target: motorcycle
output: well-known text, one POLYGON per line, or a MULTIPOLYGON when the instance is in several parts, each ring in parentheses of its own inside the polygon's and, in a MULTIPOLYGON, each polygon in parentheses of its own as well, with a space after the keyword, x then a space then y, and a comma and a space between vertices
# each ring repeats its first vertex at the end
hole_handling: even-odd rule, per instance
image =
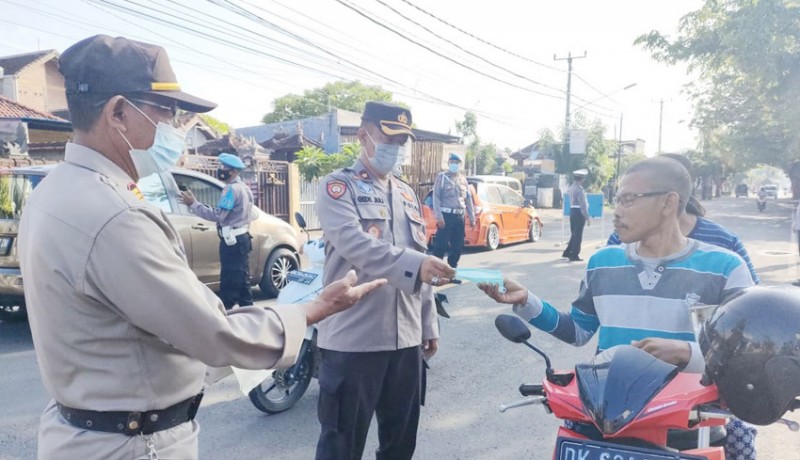
POLYGON ((764 212, 766 208, 767 202, 767 201, 766 197, 760 197, 758 198, 757 199, 757 208, 759 212, 764 212))
MULTIPOLYGON (((549 356, 528 341, 532 332, 518 317, 500 314, 494 323, 505 339, 524 344, 545 358, 546 376, 541 385, 522 384, 518 390, 526 399, 499 407, 500 412, 517 407, 536 404, 542 405, 546 411, 567 422, 559 428, 553 460, 724 460, 725 424, 733 416, 720 401, 716 385, 702 381, 702 374, 680 373, 677 367, 660 360, 640 349, 627 345, 615 347, 597 355, 591 363, 576 365, 574 371, 557 372, 552 369, 549 356)), ((800 424, 783 418, 783 422, 793 431, 800 431, 800 424)))
MULTIPOLYGON (((270 375, 249 391, 248 396, 252 404, 261 411, 270 414, 280 413, 293 407, 302 397, 308 388, 312 378, 317 378, 320 360, 319 351, 316 345, 317 325, 312 325, 308 327, 295 364, 287 369, 265 371, 270 375)), ((311 239, 304 217, 299 213, 295 213, 295 218, 302 231, 306 233, 307 240, 302 249, 312 264, 307 270, 296 270, 289 273, 287 285, 281 289, 277 299, 278 304, 299 304, 306 303, 317 297, 323 288, 322 277, 325 258, 325 243, 323 239, 311 239)))

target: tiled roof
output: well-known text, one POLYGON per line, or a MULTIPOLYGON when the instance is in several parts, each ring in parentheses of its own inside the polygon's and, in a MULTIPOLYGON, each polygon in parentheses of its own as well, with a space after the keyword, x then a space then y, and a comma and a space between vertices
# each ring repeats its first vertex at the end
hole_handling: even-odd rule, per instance
POLYGON ((14 75, 27 66, 44 57, 51 54, 55 57, 59 57, 56 50, 47 50, 45 51, 40 51, 5 57, 0 57, 0 67, 2 67, 5 75, 14 75))
POLYGON ((28 119, 45 120, 59 122, 69 123, 69 121, 59 117, 27 107, 2 96, 0 96, 0 119, 6 118, 15 119, 20 119, 24 118, 28 119))

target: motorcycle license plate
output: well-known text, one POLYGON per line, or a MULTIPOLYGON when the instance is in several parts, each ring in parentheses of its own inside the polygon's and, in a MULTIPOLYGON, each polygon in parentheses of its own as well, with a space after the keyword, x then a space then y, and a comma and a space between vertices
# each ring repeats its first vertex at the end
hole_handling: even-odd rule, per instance
POLYGON ((597 441, 558 437, 556 448, 556 460, 563 460, 707 460, 703 457, 683 454, 628 446, 597 441))
POLYGON ((309 285, 316 279, 318 275, 314 273, 306 272, 298 270, 294 270, 287 275, 287 280, 290 282, 296 282, 304 284, 309 285))

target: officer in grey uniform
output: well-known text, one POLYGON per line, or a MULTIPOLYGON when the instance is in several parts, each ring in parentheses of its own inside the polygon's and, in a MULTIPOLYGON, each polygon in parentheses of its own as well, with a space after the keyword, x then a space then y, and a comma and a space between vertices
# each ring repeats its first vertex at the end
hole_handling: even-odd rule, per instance
POLYGON ((219 250, 221 269, 219 296, 227 310, 238 304, 241 307, 253 305, 253 300, 250 288, 250 278, 249 255, 252 250, 252 237, 249 232, 249 224, 257 217, 253 210, 253 195, 251 190, 238 176, 245 166, 241 159, 233 154, 223 153, 218 156, 220 167, 217 173, 219 179, 226 183, 216 207, 212 208, 197 201, 190 189, 182 191, 180 199, 186 205, 190 207, 191 212, 202 218, 216 223, 220 242, 219 250))
POLYGON ((326 288, 319 300, 303 305, 237 309, 227 316, 221 302, 190 270, 179 234, 162 210, 144 201, 136 183, 140 175, 136 159, 144 155, 163 168, 180 158, 185 137, 170 125, 178 108, 204 113, 216 105, 181 92, 163 47, 100 35, 76 43, 59 57, 74 131, 73 143, 67 144, 65 159, 31 194, 20 223, 18 248, 31 330, 44 387, 52 398, 40 420, 38 451, 39 459, 137 459, 146 458, 197 459, 199 426, 194 418, 200 402, 207 365, 260 369, 293 365, 308 325, 347 307, 383 283, 354 287, 355 272, 326 288))
POLYGON ((422 390, 423 355, 431 357, 438 348, 438 324, 431 286, 449 282, 456 272, 438 258, 426 255, 425 227, 419 202, 413 188, 392 174, 403 161, 408 138, 412 136, 410 111, 397 105, 381 102, 367 102, 358 135, 362 148, 360 158, 350 167, 336 171, 323 179, 318 193, 317 210, 326 241, 324 284, 328 283, 350 270, 355 270, 361 282, 385 276, 389 284, 365 297, 351 309, 320 322, 317 342, 323 353, 319 377, 320 393, 318 414, 321 426, 316 459, 361 459, 372 416, 377 415, 380 445, 377 459, 411 459, 415 448, 422 390))
POLYGON ((475 218, 474 207, 470 189, 465 176, 460 172, 463 159, 458 153, 451 153, 448 160, 448 170, 438 174, 433 185, 433 206, 438 228, 433 245, 433 255, 442 258, 446 252, 448 256, 448 264, 452 267, 456 268, 464 248, 465 238, 465 212, 472 230, 475 226, 475 218))
POLYGON ((567 191, 570 201, 570 224, 571 236, 568 244, 561 256, 571 261, 582 261, 580 254, 582 242, 582 237, 585 225, 589 223, 588 206, 585 191, 582 185, 588 172, 586 169, 580 169, 573 172, 573 183, 567 191))

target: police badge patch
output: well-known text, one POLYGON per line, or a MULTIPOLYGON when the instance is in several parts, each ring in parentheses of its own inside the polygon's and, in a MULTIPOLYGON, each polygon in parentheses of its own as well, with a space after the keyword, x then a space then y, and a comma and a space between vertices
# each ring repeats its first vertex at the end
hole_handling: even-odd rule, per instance
POLYGON ((346 184, 343 182, 338 180, 334 180, 327 183, 326 189, 329 196, 334 199, 338 199, 342 197, 346 191, 346 184))
POLYGON ((377 239, 381 237, 381 232, 377 225, 373 224, 368 227, 367 232, 368 234, 377 239))

